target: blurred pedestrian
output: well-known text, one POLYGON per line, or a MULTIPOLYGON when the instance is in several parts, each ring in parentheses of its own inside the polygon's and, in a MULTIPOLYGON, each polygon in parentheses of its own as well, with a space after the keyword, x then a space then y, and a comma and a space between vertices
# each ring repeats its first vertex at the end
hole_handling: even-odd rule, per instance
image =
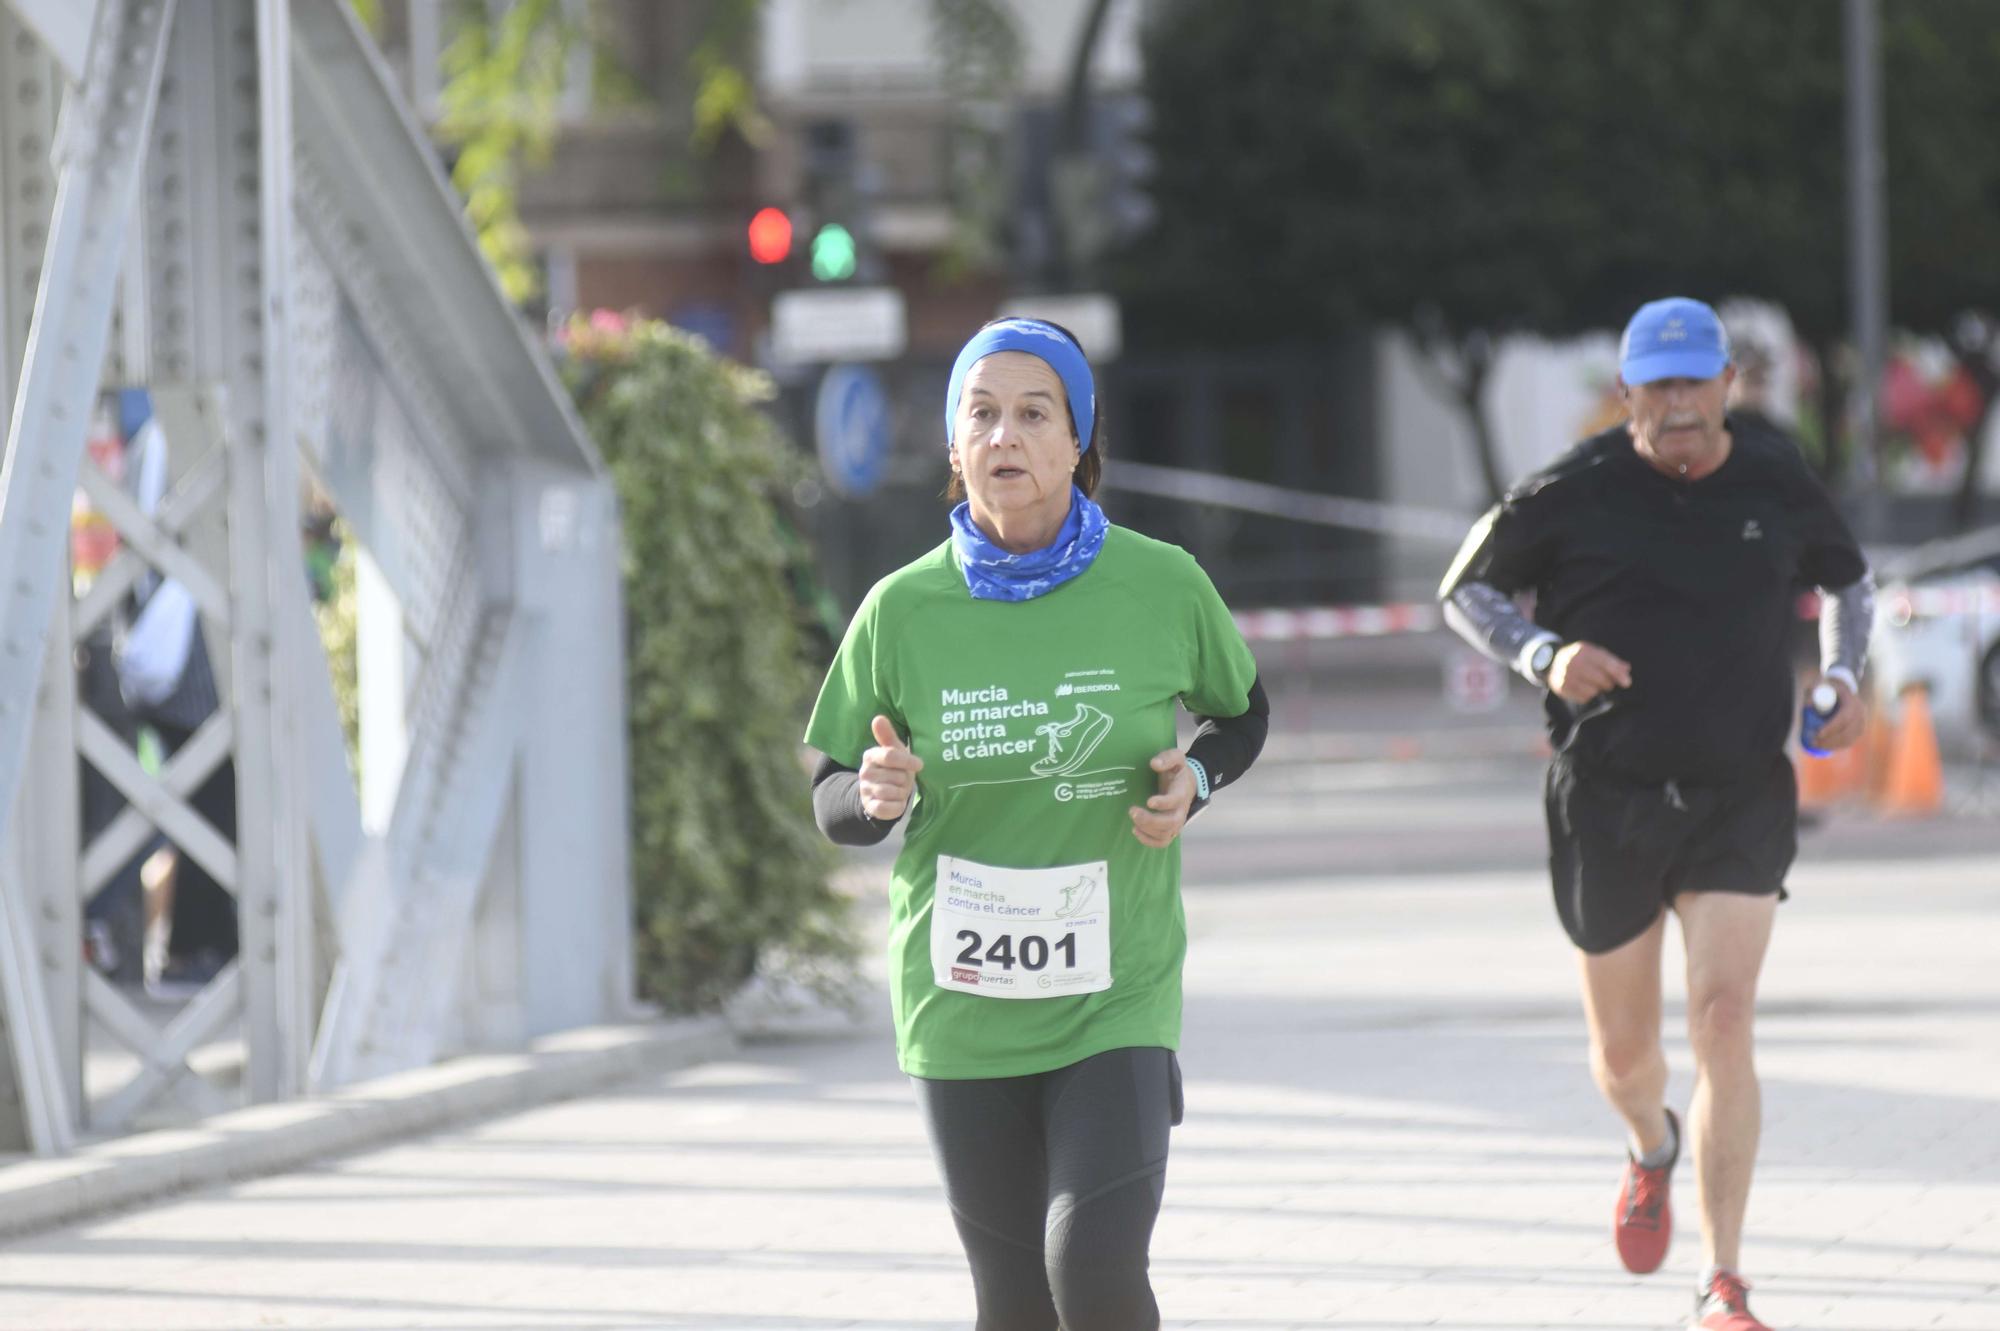
MULTIPOLYGON (((133 620, 114 656, 120 691, 132 716, 155 732, 163 758, 176 756, 222 705, 194 595, 179 580, 148 572, 136 581, 132 595, 133 620)), ((238 952, 239 932, 235 897, 199 859, 177 845, 167 845, 164 858, 148 866, 149 900, 168 923, 163 948, 152 948, 145 978, 155 997, 188 998, 212 981, 238 952)), ((166 494, 171 444, 144 395, 126 395, 121 408, 138 423, 131 445, 134 498, 141 513, 155 514, 166 494)), ((199 783, 187 803, 209 826, 233 843, 236 835, 236 793, 233 759, 224 759, 199 783)))
POLYGON ((1774 357, 1762 343, 1731 337, 1731 347, 1735 373, 1728 390, 1726 402, 1728 413, 1736 418, 1755 416, 1759 422, 1778 428, 1772 401, 1774 357))
POLYGON ((1670 1174, 1681 1150, 1681 1123, 1665 1102, 1668 1074, 1661 1044, 1661 965, 1667 908, 1679 915, 1687 957, 1688 1023, 1697 1079, 1686 1126, 1696 1165, 1705 1260, 1691 1326, 1702 1331, 1768 1331, 1750 1312, 1739 1266, 1742 1226, 1760 1130, 1761 1100, 1752 1053, 1756 984, 1796 844, 1797 794, 1784 746, 1796 700, 1785 646, 1800 588, 1825 588, 1820 673, 1839 699, 1819 738, 1827 749, 1853 744, 1865 724, 1858 688, 1873 610, 1870 572, 1848 528, 1789 440, 1724 408, 1735 375, 1727 336, 1713 310, 1698 301, 1672 298, 1642 306, 1624 330, 1619 380, 1630 420, 1587 439, 1515 488, 1475 526, 1440 588, 1448 620, 1467 640, 1544 687, 1554 755, 1545 783, 1556 913, 1578 951, 1595 1082, 1631 1132, 1614 1218, 1615 1247, 1627 1270, 1647 1274, 1662 1265, 1671 1239, 1670 1174), (1532 623, 1511 598, 1532 590, 1536 597, 1532 623))
POLYGON ((1162 1199, 1170 1126, 1180 1121, 1181 968, 1186 946, 1177 839, 1189 818, 1256 759, 1269 712, 1252 656, 1207 576, 1185 551, 1110 524, 1094 500, 1104 452, 1091 368, 1072 334, 1044 321, 1006 318, 983 327, 958 354, 946 398, 952 534, 940 547, 875 584, 854 617, 823 686, 806 738, 823 756, 813 779, 817 823, 831 840, 852 846, 880 842, 908 810, 907 834, 893 872, 890 977, 901 1066, 913 1079, 973 1275, 981 1331, 1153 1328, 1160 1319, 1147 1274, 1149 1241, 1162 1199), (1204 719, 1185 753, 1175 745, 1177 703, 1204 719))

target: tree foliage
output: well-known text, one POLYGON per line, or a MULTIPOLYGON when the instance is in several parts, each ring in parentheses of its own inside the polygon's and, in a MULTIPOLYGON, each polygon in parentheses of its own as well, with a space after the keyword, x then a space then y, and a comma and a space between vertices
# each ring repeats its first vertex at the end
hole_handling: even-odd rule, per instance
MULTIPOLYGON (((1495 338, 1519 331, 1557 337, 1619 325, 1640 302, 1664 294, 1761 296, 1782 305, 1827 366, 1833 366, 1848 323, 1844 71, 1839 6, 1814 0, 1747 5, 1720 0, 1637 6, 1570 0, 1278 0, 1250 7, 1171 0, 1157 8, 1147 41, 1147 82, 1155 114, 1159 227, 1122 270, 1136 325, 1252 343, 1318 337, 1361 324, 1403 328, 1428 350, 1474 408, 1495 338)), ((1966 309, 1993 310, 2000 145, 1990 133, 2000 69, 1992 8, 1978 0, 1889 0, 1883 22, 1894 318, 1912 331, 1946 333, 1966 309)))
MULTIPOLYGON (((496 12, 481 0, 461 0, 450 13, 450 39, 442 59, 444 116, 437 133, 457 154, 452 179, 467 201, 467 216, 510 298, 519 304, 540 293, 532 243, 516 207, 520 171, 547 160, 557 137, 557 108, 571 51, 577 42, 591 42, 606 80, 627 84, 594 21, 574 23, 557 0, 514 0, 496 12)), ((950 172, 954 228, 944 267, 948 273, 992 269, 1001 263, 1005 220, 1012 205, 1009 106, 1019 87, 1025 51, 1016 16, 1005 0, 929 0, 929 28, 943 86, 952 92, 950 172)), ((768 145, 775 129, 760 105, 750 63, 764 0, 708 0, 699 36, 688 53, 690 146, 699 154, 711 153, 732 132, 757 148, 768 145)), ((379 0, 349 0, 371 29, 379 24, 379 0)))
POLYGON ((948 171, 953 223, 951 240, 942 266, 947 276, 994 270, 1005 260, 1007 222, 1015 202, 1010 142, 1014 126, 1010 113, 1025 61, 1024 43, 1014 17, 1003 0, 931 0, 931 45, 940 70, 940 84, 953 94, 949 126, 948 171))
MULTIPOLYGON (((614 87, 628 101, 637 85, 623 70, 599 30, 596 6, 586 7, 581 22, 558 0, 515 0, 497 9, 480 0, 460 0, 448 13, 448 40, 440 59, 442 115, 435 132, 454 153, 452 181, 465 199, 468 219, 510 299, 520 304, 540 293, 532 239, 518 212, 519 173, 547 162, 558 137, 558 110, 569 77, 571 55, 580 42, 592 47, 595 85, 614 87)), ((745 66, 762 0, 713 0, 705 9, 701 34, 686 57, 692 88, 690 145, 701 153, 711 152, 731 130, 760 145, 771 133, 745 66)), ((374 26, 378 0, 351 0, 366 22, 374 26)))
POLYGON ((1891 301, 1898 325, 1915 331, 1944 334, 1969 310, 2000 317, 2000 146, 1993 129, 2000 121, 2000 14, 1987 0, 1892 0, 1883 8, 1886 189, 1891 260, 1891 301))
POLYGON ((1124 270, 1137 324, 1261 343, 1325 337, 1354 326, 1387 325, 1409 333, 1468 412, 1489 489, 1501 486, 1480 401, 1498 337, 1514 331, 1550 331, 1574 321, 1577 290, 1605 268, 1616 238, 1590 231, 1614 185, 1611 159, 1594 160, 1588 125, 1555 113, 1589 75, 1563 66, 1582 36, 1552 21, 1559 6, 1549 3, 1490 5, 1471 0, 1351 0, 1347 4, 1284 0, 1264 7, 1166 4, 1147 33, 1147 85, 1154 109, 1158 227, 1124 270))
POLYGON ((710 7, 707 24, 688 61, 694 80, 692 145, 704 152, 713 150, 725 133, 733 130, 754 146, 766 146, 774 130, 757 101, 755 83, 745 67, 745 53, 753 49, 754 36, 762 8, 762 0, 719 0, 710 7))
POLYGON ((571 322, 564 338, 564 373, 613 476, 622 510, 638 968, 642 993, 677 1011, 719 1004, 759 965, 826 992, 837 992, 850 974, 855 950, 845 899, 830 887, 831 851, 814 829, 798 742, 816 679, 787 568, 791 550, 780 505, 803 465, 760 406, 773 392, 767 377, 715 357, 702 341, 656 321, 633 321, 603 313, 571 322))
POLYGON ((441 57, 443 84, 437 135, 457 152, 451 178, 465 200, 468 220, 509 298, 519 304, 537 294, 540 285, 530 237, 518 214, 518 176, 523 164, 545 163, 555 140, 557 108, 567 76, 570 47, 582 36, 565 15, 560 0, 517 0, 495 18, 481 0, 464 0, 452 11, 452 34, 441 57))
POLYGON ((1966 431, 1966 466, 1953 507, 1953 524, 1963 530, 1975 521, 1987 428, 2000 396, 2000 151, 1991 128, 2000 122, 2000 17, 1985 0, 1894 0, 1884 9, 1886 162, 1892 310, 1901 327, 1942 337, 1983 397, 1979 414, 1966 431))
POLYGON ((358 607, 355 574, 355 542, 343 522, 335 525, 330 541, 320 547, 328 558, 315 558, 318 552, 309 547, 307 563, 314 579, 313 617, 330 673, 330 681, 351 771, 359 777, 358 607))

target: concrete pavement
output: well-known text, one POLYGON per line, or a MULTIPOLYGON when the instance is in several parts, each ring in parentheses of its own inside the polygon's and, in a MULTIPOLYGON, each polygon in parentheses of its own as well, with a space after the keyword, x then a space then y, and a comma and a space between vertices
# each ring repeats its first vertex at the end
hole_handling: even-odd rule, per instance
MULTIPOLYGON (((1262 798, 1192 830, 1186 1124, 1177 1133, 1153 1269, 1169 1327, 1669 1328, 1684 1320, 1698 1259, 1690 1168, 1677 1175, 1683 1229, 1664 1272, 1641 1281, 1618 1269, 1607 1228, 1622 1146, 1589 1082, 1570 959, 1534 870, 1230 872, 1230 856, 1280 832, 1262 798)), ((969 1283, 879 1003, 857 1027, 820 1018, 710 1063, 451 1132, 0 1245, 0 1327, 48 1331, 203 1328, 935 1328, 970 1326, 969 1283)), ((1849 1331, 2000 1330, 2000 853, 1814 862, 1807 851, 1767 969, 1761 1031, 1767 1126, 1745 1257, 1760 1314, 1774 1326, 1849 1331)), ((1678 1003, 1669 1008, 1674 1099, 1684 1105, 1690 1081, 1678 1003)), ((1336 865, 1344 831, 1321 837, 1320 863, 1336 865)))
POLYGON ((535 1041, 521 1051, 467 1055, 350 1086, 325 1095, 249 1106, 183 1124, 86 1142, 66 1156, 46 1159, 23 1155, 0 1156, 0 1237, 33 1232, 206 1186, 282 1172, 320 1158, 360 1150, 469 1121, 577 1096, 604 1085, 703 1062, 735 1047, 734 1033, 720 1016, 706 1016, 564 1031, 535 1041))

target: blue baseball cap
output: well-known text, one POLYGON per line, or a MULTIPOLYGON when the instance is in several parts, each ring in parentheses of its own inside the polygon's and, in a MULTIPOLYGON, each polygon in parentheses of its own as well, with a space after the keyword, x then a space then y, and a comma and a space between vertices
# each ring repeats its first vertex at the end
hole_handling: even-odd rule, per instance
POLYGON ((1675 297, 1651 302, 1641 307, 1626 325, 1620 347, 1620 379, 1632 386, 1669 378, 1708 379, 1719 376, 1732 359, 1729 338, 1716 312, 1708 305, 1695 299, 1675 297))

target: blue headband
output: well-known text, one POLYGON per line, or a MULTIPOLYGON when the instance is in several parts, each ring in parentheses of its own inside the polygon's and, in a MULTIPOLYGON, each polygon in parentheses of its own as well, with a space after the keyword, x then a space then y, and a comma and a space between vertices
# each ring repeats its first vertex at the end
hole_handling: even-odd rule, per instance
POLYGON ((957 409, 966 377, 976 362, 999 351, 1020 351, 1040 359, 1056 372, 1064 386, 1080 447, 1087 450, 1091 446, 1095 407, 1094 382, 1088 361, 1074 341, 1049 324, 1035 319, 1013 318, 991 324, 974 335, 959 353, 950 377, 945 414, 948 443, 954 435, 957 409))

